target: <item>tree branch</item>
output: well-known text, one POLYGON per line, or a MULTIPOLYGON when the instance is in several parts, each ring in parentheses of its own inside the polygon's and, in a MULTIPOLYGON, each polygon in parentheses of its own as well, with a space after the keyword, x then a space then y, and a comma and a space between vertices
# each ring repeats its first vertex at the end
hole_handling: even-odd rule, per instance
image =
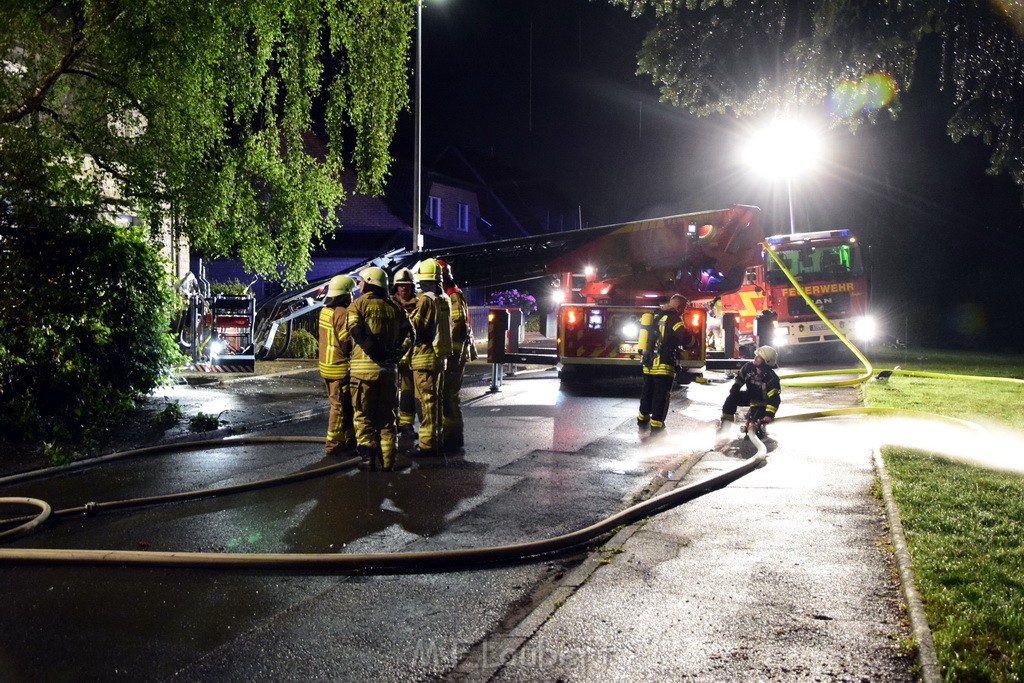
POLYGON ((0 123, 14 123, 19 121, 29 114, 40 111, 44 100, 47 94, 56 82, 78 58, 89 44, 89 36, 80 36, 72 44, 68 51, 50 73, 45 76, 30 95, 18 105, 0 114, 0 123))

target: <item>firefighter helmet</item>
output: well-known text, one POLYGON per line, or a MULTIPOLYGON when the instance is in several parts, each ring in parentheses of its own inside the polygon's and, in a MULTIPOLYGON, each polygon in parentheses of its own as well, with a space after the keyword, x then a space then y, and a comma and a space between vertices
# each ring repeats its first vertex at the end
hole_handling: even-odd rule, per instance
POLYGON ((386 290, 388 289, 388 278, 386 272, 382 269, 378 267, 368 267, 359 272, 359 276, 364 282, 370 285, 376 286, 386 290))
POLYGON ((760 357, 768 366, 773 368, 777 367, 778 361, 778 353, 772 346, 761 346, 755 350, 755 357, 760 357))
POLYGON ((439 280, 441 270, 437 261, 431 257, 422 261, 419 265, 416 275, 417 281, 435 281, 439 280))
POLYGON ((451 266, 445 260, 437 259, 436 262, 440 269, 442 281, 446 283, 453 283, 454 281, 452 275, 451 266))
POLYGON ((355 286, 355 280, 347 275, 335 275, 329 282, 326 297, 336 297, 345 295, 351 293, 355 286))
POLYGON ((405 284, 414 284, 414 279, 412 271, 408 268, 400 268, 395 274, 393 282, 394 285, 405 284))

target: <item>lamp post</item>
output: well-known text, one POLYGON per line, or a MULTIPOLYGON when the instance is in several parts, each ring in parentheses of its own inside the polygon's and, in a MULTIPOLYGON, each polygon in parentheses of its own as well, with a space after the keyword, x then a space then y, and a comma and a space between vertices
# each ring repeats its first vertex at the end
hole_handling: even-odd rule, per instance
POLYGON ((421 191, 422 187, 421 133, 422 121, 422 18, 423 0, 417 0, 416 29, 415 85, 414 122, 414 177, 413 200, 412 233, 412 252, 418 252, 421 248, 421 225, 422 203, 421 191))
POLYGON ((790 229, 790 234, 795 233, 795 225, 792 184, 795 176, 810 169, 818 159, 820 152, 820 140, 817 131, 805 122, 790 118, 776 118, 771 124, 753 137, 746 152, 747 161, 754 170, 768 177, 782 177, 786 180, 790 229))

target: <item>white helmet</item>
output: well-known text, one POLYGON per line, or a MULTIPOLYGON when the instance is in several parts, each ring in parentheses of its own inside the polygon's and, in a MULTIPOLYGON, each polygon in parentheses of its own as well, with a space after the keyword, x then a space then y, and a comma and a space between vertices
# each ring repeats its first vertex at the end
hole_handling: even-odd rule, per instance
POLYGON ((415 284, 415 283, 412 271, 408 268, 401 268, 394 274, 393 285, 404 284, 415 284))
POLYGON ((761 357, 764 362, 770 367, 774 368, 777 367, 778 361, 778 353, 773 347, 767 346, 761 346, 755 350, 754 357, 761 357))

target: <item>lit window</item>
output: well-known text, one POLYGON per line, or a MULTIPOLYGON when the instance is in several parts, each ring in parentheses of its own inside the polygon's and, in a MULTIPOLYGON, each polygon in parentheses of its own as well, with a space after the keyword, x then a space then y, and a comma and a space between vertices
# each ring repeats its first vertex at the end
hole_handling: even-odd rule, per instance
POLYGON ((463 232, 469 232, 469 205, 464 203, 458 203, 458 213, 457 230, 463 232))
POLYGON ((431 220, 440 227, 442 225, 441 218, 441 201, 440 197, 432 196, 428 196, 427 213, 431 220))

